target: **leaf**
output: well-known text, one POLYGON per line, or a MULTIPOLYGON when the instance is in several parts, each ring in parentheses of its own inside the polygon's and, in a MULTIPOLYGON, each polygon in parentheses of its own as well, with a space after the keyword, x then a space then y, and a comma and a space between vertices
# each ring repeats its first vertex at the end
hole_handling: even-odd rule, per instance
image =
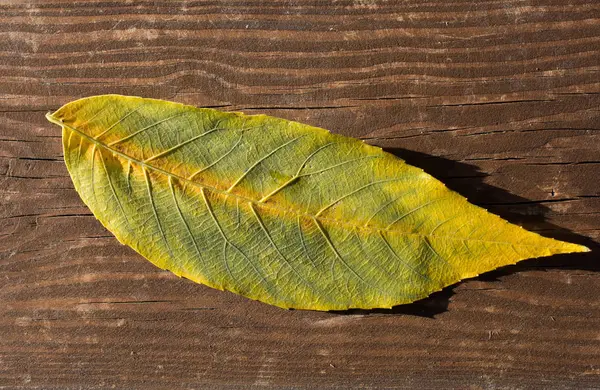
POLYGON ((118 238, 162 269, 218 289, 227 290, 280 307, 321 310, 386 307, 413 302, 458 281, 524 259, 561 253, 589 251, 583 246, 557 241, 526 231, 474 205, 426 173, 373 146, 314 127, 269 116, 222 112, 157 100, 106 94, 74 101, 46 117, 63 128, 64 159, 77 191, 98 219, 118 238))

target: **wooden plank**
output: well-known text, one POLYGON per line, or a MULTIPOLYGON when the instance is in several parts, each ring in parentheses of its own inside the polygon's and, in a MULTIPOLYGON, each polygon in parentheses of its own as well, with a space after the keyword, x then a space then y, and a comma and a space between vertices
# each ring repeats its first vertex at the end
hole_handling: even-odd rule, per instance
POLYGON ((103 388, 401 388, 538 389, 600 388, 600 186, 600 3, 585 0, 391 1, 378 0, 330 1, 41 1, 0 1, 0 333, 0 388, 76 389, 103 388), (592 253, 526 261, 453 286, 420 302, 387 310, 329 313, 286 311, 191 283, 156 268, 119 243, 94 218, 76 195, 63 163, 60 134, 42 115, 77 97, 110 92, 160 98, 251 113, 262 112, 317 125, 376 144, 421 167, 473 201, 514 222, 546 235, 588 245, 592 253))

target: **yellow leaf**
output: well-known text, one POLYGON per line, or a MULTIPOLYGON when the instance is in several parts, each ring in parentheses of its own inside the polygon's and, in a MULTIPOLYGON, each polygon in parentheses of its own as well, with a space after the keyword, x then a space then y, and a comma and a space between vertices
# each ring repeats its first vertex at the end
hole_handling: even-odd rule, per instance
POLYGON ((159 267, 211 287, 229 291, 284 308, 324 310, 387 307, 412 302, 459 281, 524 259, 562 253, 588 251, 586 247, 546 238, 527 231, 473 205, 429 175, 376 147, 314 127, 269 116, 222 112, 158 100, 110 95, 75 100, 46 117, 62 127, 65 160, 77 192, 103 225, 117 237, 159 267))

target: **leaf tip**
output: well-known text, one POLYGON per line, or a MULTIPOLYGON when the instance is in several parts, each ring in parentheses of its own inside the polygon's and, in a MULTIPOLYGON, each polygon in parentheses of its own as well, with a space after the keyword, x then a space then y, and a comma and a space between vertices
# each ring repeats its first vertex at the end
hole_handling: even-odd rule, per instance
POLYGON ((592 250, 591 249, 583 245, 559 241, 558 241, 560 245, 560 249, 555 252, 557 254, 578 253, 582 253, 589 252, 592 250))
POLYGON ((591 252, 591 249, 585 246, 581 245, 579 245, 580 250, 578 251, 583 252, 591 252))

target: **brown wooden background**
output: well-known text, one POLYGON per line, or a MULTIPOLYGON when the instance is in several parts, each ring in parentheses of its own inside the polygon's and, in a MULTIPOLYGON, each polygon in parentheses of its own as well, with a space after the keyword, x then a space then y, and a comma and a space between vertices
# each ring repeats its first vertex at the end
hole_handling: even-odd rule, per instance
POLYGON ((0 388, 75 389, 325 388, 600 389, 600 2, 593 0, 404 0, 144 1, 0 0, 0 388), (589 245, 592 253, 527 261, 459 284, 418 303, 389 310, 328 313, 283 310, 197 285, 161 271, 119 243, 92 216, 74 190, 62 160, 60 130, 44 120, 44 114, 75 98, 102 93, 134 94, 251 113, 261 112, 314 124, 379 145, 438 177, 471 200, 514 222, 548 236, 589 245))

